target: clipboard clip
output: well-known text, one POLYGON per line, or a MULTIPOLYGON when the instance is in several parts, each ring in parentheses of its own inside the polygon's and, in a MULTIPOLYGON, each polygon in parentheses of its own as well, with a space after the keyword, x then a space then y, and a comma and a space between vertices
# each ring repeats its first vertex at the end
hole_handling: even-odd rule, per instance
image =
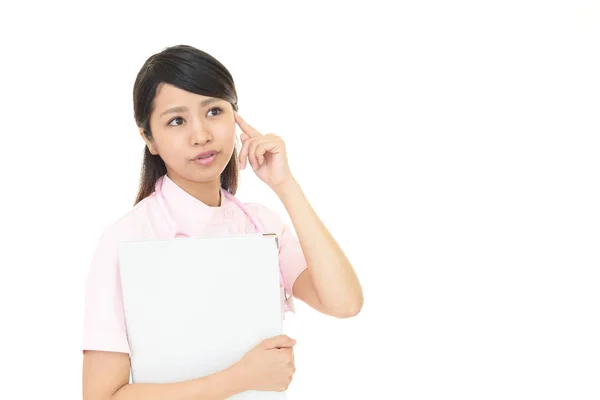
POLYGON ((275 242, 278 250, 279 248, 279 239, 277 235, 278 234, 272 233, 264 233, 263 236, 266 237, 273 237, 275 238, 275 242))

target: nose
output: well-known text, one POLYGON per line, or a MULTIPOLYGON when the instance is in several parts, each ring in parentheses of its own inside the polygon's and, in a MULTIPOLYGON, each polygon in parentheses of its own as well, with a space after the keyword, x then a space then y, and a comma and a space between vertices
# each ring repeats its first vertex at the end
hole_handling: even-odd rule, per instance
POLYGON ((192 145, 203 145, 211 141, 212 141, 212 136, 207 126, 199 121, 193 126, 191 134, 191 139, 192 145))

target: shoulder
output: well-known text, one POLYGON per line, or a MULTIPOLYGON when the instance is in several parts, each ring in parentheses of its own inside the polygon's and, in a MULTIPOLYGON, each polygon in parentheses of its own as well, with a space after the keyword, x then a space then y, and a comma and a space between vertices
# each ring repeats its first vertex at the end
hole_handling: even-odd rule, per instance
POLYGON ((120 242, 126 240, 140 240, 159 236, 164 227, 165 221, 159 208, 154 193, 138 203, 129 211, 113 220, 103 228, 101 236, 102 241, 120 242))
POLYGON ((250 214, 258 219, 264 225, 265 229, 279 233, 284 229, 285 224, 279 213, 269 207, 259 203, 250 202, 244 204, 250 214))
POLYGON ((273 209, 260 203, 255 203, 251 202, 249 203, 244 203, 248 210, 251 214, 265 220, 265 222, 273 222, 282 223, 283 221, 280 214, 273 209))
POLYGON ((274 210, 274 209, 259 203, 244 203, 250 214, 256 217, 263 225, 266 230, 282 236, 294 231, 292 225, 285 220, 281 214, 274 210))
POLYGON ((244 204, 247 208, 253 215, 266 217, 269 218, 278 218, 280 217, 277 212, 276 212, 271 208, 259 203, 249 202, 244 204))

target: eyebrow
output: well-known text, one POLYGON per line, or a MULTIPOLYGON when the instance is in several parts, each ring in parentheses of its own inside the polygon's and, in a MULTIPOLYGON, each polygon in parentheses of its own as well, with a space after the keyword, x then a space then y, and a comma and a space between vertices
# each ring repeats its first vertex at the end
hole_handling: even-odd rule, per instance
MULTIPOLYGON (((169 113, 182 112, 188 111, 187 107, 183 106, 176 106, 167 109, 161 113, 162 114, 158 117, 161 117, 169 113)), ((199 103, 200 107, 204 107, 208 105, 222 100, 223 99, 215 98, 208 98, 199 103)))

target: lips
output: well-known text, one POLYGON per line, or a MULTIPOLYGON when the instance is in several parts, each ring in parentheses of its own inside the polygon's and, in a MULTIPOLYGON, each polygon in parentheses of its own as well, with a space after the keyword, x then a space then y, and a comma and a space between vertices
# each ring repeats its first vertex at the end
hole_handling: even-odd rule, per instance
POLYGON ((217 151, 207 151, 197 155, 193 160, 194 163, 204 166, 208 166, 214 162, 218 153, 217 151))
POLYGON ((217 152, 215 151, 208 151, 198 154, 195 158, 196 160, 201 159, 207 159, 215 155, 216 155, 217 152))

